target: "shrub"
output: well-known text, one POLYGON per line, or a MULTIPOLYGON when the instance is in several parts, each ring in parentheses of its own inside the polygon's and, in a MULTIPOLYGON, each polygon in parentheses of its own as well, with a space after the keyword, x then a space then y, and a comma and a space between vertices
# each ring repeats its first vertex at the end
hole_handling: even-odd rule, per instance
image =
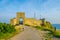
POLYGON ((14 25, 12 25, 4 23, 0 23, 0 39, 6 39, 7 37, 7 39, 14 35, 15 32, 16 34, 16 30, 14 25))
POLYGON ((0 23, 0 32, 5 33, 13 33, 11 32, 16 31, 15 26, 13 25, 8 24, 4 23, 0 23))

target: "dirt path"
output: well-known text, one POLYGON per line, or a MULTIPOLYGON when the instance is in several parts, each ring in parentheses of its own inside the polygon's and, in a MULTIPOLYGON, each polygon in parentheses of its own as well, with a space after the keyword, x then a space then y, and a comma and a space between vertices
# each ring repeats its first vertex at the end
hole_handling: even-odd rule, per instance
POLYGON ((10 39, 13 40, 42 40, 42 39, 37 32, 38 31, 31 29, 33 28, 28 27, 24 27, 24 31, 21 33, 17 35, 10 39))

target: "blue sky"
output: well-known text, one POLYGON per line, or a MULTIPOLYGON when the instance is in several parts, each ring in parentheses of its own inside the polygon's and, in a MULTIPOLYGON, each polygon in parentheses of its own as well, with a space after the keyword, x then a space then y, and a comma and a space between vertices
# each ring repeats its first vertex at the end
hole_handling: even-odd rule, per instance
POLYGON ((39 19, 41 17, 42 18, 46 18, 47 21, 49 21, 54 24, 60 24, 60 0, 0 0, 0 22, 7 22, 7 24, 10 20, 12 18, 16 17, 16 12, 25 12, 27 18, 28 17, 29 18, 34 17, 34 13, 36 13, 36 19, 39 19))

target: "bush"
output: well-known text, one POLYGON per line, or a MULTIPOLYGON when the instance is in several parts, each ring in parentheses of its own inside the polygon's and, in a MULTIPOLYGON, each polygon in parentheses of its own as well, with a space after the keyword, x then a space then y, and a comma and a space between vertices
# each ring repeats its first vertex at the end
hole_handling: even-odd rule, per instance
POLYGON ((13 33, 11 32, 16 31, 15 26, 13 25, 8 24, 4 23, 0 23, 0 32, 5 33, 13 33))
POLYGON ((11 37, 15 32, 16 34, 16 30, 14 25, 12 25, 4 23, 0 23, 0 39, 6 39, 7 37, 7 39, 11 37))

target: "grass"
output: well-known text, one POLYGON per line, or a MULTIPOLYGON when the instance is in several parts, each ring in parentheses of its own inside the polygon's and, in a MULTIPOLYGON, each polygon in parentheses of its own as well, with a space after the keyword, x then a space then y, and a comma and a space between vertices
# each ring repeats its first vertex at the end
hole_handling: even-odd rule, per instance
POLYGON ((25 24, 25 26, 29 26, 31 25, 25 24))
POLYGON ((0 35, 0 39, 2 39, 6 40, 10 38, 10 37, 14 35, 14 33, 4 33, 6 34, 1 33, 0 35))
POLYGON ((8 40, 10 38, 21 32, 20 30, 18 31, 17 31, 10 33, 0 33, 0 39, 8 40))
POLYGON ((38 30, 43 28, 39 26, 38 26, 32 26, 38 30))
POLYGON ((53 35, 56 37, 60 38, 60 30, 56 30, 53 35))
POLYGON ((56 37, 60 38, 60 30, 54 30, 54 27, 53 29, 44 27, 37 26, 33 27, 36 28, 38 30, 50 31, 52 33, 50 34, 46 34, 49 35, 54 35, 52 36, 56 37))
POLYGON ((0 39, 8 39, 17 33, 15 32, 11 33, 0 33, 0 39))
POLYGON ((0 40, 2 39, 6 40, 12 37, 23 30, 20 29, 20 30, 15 29, 16 26, 4 23, 0 23, 0 40))
POLYGON ((43 27, 39 26, 34 26, 34 28, 36 28, 38 30, 49 31, 50 31, 50 33, 46 33, 46 35, 44 36, 46 39, 47 40, 51 40, 51 36, 54 36, 52 35, 53 33, 52 34, 53 29, 48 28, 41 26, 43 27))
POLYGON ((34 28, 36 28, 38 30, 50 31, 53 32, 55 30, 53 29, 41 26, 34 26, 34 28))

